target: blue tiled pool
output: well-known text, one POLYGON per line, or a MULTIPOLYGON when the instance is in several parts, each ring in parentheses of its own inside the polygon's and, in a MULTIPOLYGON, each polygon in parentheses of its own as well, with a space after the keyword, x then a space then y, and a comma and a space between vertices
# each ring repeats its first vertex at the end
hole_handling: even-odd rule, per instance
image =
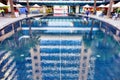
POLYGON ((87 18, 89 19, 87 21, 80 17, 45 17, 41 18, 37 16, 35 20, 35 18, 30 19, 31 23, 32 24, 26 24, 27 20, 23 20, 22 23, 22 30, 18 32, 12 36, 1 42, 0 47, 0 80, 120 80, 120 46, 118 42, 114 40, 112 36, 108 35, 107 33, 103 33, 100 29, 100 24, 98 20, 91 19, 87 18), (53 27, 51 22, 53 22, 54 26, 53 27), (47 24, 50 22, 50 25, 47 24), (62 24, 62 26, 59 25, 62 24), (92 29, 90 28, 93 27, 92 29))

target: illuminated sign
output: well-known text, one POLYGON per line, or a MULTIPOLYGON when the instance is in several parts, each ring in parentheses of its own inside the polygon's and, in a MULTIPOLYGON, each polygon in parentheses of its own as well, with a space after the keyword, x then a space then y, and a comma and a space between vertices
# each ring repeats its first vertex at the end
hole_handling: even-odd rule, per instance
POLYGON ((68 16, 68 6, 60 6, 56 5, 55 7, 54 5, 54 16, 68 16))

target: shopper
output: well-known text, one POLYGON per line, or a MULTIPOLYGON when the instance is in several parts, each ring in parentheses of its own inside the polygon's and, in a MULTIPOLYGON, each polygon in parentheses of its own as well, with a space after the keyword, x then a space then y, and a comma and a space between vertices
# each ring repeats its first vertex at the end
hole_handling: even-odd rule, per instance
POLYGON ((26 7, 25 12, 27 18, 28 16, 28 11, 26 7))
POLYGON ((1 13, 1 8, 0 10, 0 15, 1 13))
POLYGON ((90 10, 86 9, 86 15, 88 16, 90 12, 88 11, 90 10))
POLYGON ((4 13, 5 12, 4 9, 0 9, 2 10, 0 11, 3 17, 5 16, 4 13))

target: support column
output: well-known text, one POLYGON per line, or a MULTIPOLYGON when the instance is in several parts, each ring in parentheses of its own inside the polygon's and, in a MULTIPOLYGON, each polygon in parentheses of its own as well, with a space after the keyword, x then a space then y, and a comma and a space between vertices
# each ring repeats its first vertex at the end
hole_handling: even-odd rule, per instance
POLYGON ((27 2, 27 5, 28 13, 30 13, 30 9, 28 8, 30 8, 29 4, 29 0, 25 1, 27 2))
POLYGON ((79 12, 79 5, 78 7, 77 5, 75 11, 77 15, 79 12))
POLYGON ((71 13, 71 8, 72 7, 68 6, 68 13, 71 13))
POLYGON ((47 6, 43 5, 43 13, 46 14, 46 7, 47 6))
POLYGON ((111 16, 111 12, 112 8, 113 0, 110 0, 110 4, 108 8, 107 15, 108 18, 112 17, 111 16))
POLYGON ((13 0, 9 0, 10 2, 11 13, 11 17, 13 18, 17 17, 15 15, 13 4, 13 0))
POLYGON ((93 14, 96 14, 96 0, 94 0, 94 9, 93 14))

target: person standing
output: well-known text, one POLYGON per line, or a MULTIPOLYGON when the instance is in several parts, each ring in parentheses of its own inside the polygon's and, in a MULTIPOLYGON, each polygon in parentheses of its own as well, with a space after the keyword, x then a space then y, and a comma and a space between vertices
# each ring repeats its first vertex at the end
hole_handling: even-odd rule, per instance
POLYGON ((118 14, 118 18, 120 18, 120 8, 118 8, 117 11, 118 14))
POLYGON ((86 12, 87 18, 89 14, 90 13, 88 9, 87 7, 86 12))
POLYGON ((0 10, 0 15, 1 13, 1 8, 0 10))
POLYGON ((28 11, 26 7, 25 10, 26 17, 28 17, 28 11))
POLYGON ((15 16, 18 17, 19 17, 19 12, 17 8, 15 8, 14 12, 15 10, 15 16))
POLYGON ((1 13, 3 17, 5 16, 4 13, 5 12, 4 9, 1 9, 1 13))

